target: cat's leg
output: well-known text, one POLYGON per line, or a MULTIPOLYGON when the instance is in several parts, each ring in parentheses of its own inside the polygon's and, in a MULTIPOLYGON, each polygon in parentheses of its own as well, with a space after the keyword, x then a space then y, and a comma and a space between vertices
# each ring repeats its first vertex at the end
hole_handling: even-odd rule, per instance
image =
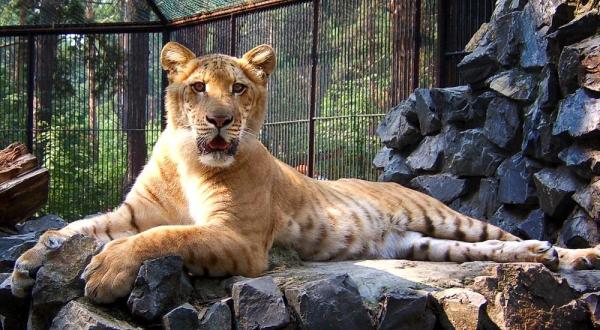
POLYGON ((244 234, 237 229, 225 224, 212 223, 208 225, 164 226, 151 229, 136 235, 115 240, 107 244, 101 253, 95 256, 85 270, 83 276, 86 281, 85 294, 94 301, 104 303, 111 302, 120 297, 127 295, 131 289, 139 268, 144 260, 171 255, 181 256, 187 269, 195 275, 223 276, 230 275, 256 276, 266 269, 269 242, 270 238, 257 234, 248 233, 244 234))
POLYGON ((397 258, 412 260, 435 261, 461 262, 476 261, 513 262, 537 262, 542 263, 552 270, 558 269, 559 265, 559 255, 556 249, 549 242, 545 242, 534 240, 512 241, 489 240, 481 242, 468 242, 427 237, 417 232, 404 232, 398 234, 401 238, 397 251, 397 258))
POLYGON ((35 272, 41 267, 47 256, 51 252, 59 249, 63 242, 68 238, 77 234, 93 237, 101 244, 123 237, 131 236, 155 226, 166 224, 164 212, 160 205, 149 199, 144 199, 142 194, 130 194, 125 202, 118 208, 112 212, 73 222, 59 230, 49 230, 42 235, 35 246, 25 252, 17 259, 12 275, 12 291, 15 296, 25 296, 30 288, 34 283, 35 272))

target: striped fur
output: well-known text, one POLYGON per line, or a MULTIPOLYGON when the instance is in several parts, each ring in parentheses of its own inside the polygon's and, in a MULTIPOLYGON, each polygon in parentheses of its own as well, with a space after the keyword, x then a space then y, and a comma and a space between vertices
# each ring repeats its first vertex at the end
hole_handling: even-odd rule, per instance
POLYGON ((72 223, 62 230, 45 232, 38 244, 19 258, 12 276, 13 292, 23 296, 34 282, 29 273, 41 265, 48 251, 56 249, 65 238, 78 233, 94 237, 105 245, 102 252, 93 258, 83 275, 86 281, 86 295, 99 302, 109 302, 128 293, 142 260, 167 255, 180 255, 191 273, 211 276, 234 275, 257 276, 266 269, 268 253, 273 244, 293 247, 303 259, 321 261, 363 258, 402 258, 420 260, 465 262, 474 260, 542 262, 550 267, 579 268, 598 266, 599 249, 570 250, 554 248, 547 242, 524 241, 496 227, 458 213, 431 197, 392 183, 375 183, 358 180, 318 181, 307 177, 274 158, 255 137, 265 120, 267 93, 266 86, 268 77, 275 67, 275 52, 267 45, 257 47, 240 58, 223 55, 210 55, 198 58, 180 44, 168 43, 161 54, 161 62, 169 77, 166 99, 168 125, 160 137, 148 162, 121 206, 110 213, 72 223), (231 123, 221 129, 210 122, 209 117, 231 116, 231 123), (240 93, 233 93, 233 83, 242 83, 246 88, 240 93), (227 146, 215 152, 213 147, 218 138, 227 146))

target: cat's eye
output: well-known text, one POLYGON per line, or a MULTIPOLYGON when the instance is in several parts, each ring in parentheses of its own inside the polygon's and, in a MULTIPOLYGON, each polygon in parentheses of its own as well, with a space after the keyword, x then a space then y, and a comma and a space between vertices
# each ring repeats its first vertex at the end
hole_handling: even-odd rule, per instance
POLYGON ((241 94, 246 90, 246 86, 240 83, 234 83, 232 87, 232 92, 235 94, 241 94))
POLYGON ((201 93, 206 91, 206 87, 205 83, 201 82, 196 82, 192 84, 191 87, 196 93, 201 93))

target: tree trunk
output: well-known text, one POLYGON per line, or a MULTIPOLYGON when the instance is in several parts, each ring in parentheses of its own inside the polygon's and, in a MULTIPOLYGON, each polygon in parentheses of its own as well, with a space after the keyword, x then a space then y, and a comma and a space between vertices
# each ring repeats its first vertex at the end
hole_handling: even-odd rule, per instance
MULTIPOLYGON (((124 62, 126 76, 124 83, 126 87, 124 91, 125 98, 124 107, 124 126, 127 136, 127 162, 128 166, 123 188, 124 192, 128 192, 145 163, 147 154, 147 150, 145 136, 146 112, 146 103, 148 91, 148 72, 149 38, 147 33, 133 33, 128 36, 124 48, 125 64, 124 62)), ((136 1, 131 0, 127 0, 125 4, 127 6, 126 13, 132 17, 139 17, 143 13, 140 9, 136 7, 136 1)))
MULTIPOLYGON (((47 152, 46 147, 47 143, 45 134, 51 127, 54 79, 54 73, 56 68, 57 44, 58 39, 57 35, 40 35, 36 37, 36 71, 35 83, 37 87, 36 92, 36 100, 34 100, 34 139, 37 143, 36 154, 43 164, 47 152)), ((59 9, 61 5, 59 0, 43 0, 40 6, 40 24, 52 24, 54 19, 58 16, 59 9)))
MULTIPOLYGON (((88 87, 88 138, 92 146, 92 157, 94 161, 98 160, 99 145, 98 138, 97 105, 97 90, 95 74, 96 74, 96 69, 95 62, 97 59, 97 53, 95 44, 96 40, 94 35, 89 35, 87 39, 86 56, 85 55, 88 87)), ((88 22, 92 23, 95 17, 93 9, 93 0, 88 0, 86 7, 85 17, 88 22)))

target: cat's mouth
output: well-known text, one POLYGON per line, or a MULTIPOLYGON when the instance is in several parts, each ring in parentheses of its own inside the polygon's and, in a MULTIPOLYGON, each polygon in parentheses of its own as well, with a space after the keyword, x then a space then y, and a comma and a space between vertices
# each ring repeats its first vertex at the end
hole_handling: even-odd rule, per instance
POLYGON ((196 142, 198 149, 201 154, 205 154, 220 153, 232 156, 236 153, 239 143, 239 139, 234 139, 228 142, 221 135, 217 135, 211 140, 207 142, 203 139, 197 138, 196 142))

